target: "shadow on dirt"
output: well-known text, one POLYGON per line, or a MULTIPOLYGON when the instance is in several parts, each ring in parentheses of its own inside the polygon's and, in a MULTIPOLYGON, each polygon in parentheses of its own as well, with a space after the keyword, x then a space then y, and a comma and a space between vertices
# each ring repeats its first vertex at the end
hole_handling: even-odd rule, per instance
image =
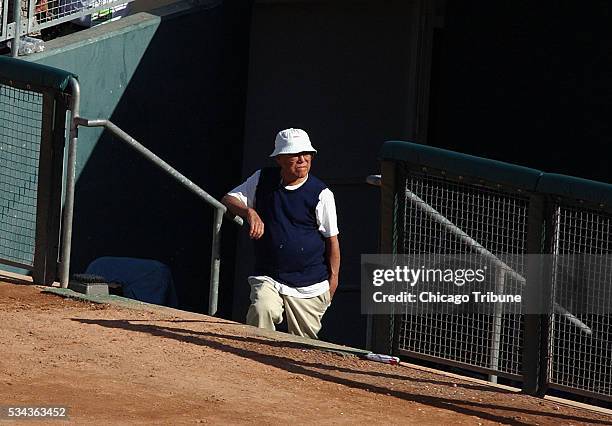
MULTIPOLYGON (((275 354, 265 354, 231 344, 233 343, 264 345, 276 348, 312 349, 311 347, 297 343, 276 341, 255 337, 233 336, 220 333, 197 331, 160 325, 140 324, 136 321, 124 320, 80 319, 73 318, 74 321, 86 324, 143 333, 207 347, 249 359, 293 373, 309 376, 320 380, 397 398, 488 420, 505 424, 520 425, 529 425, 533 423, 528 420, 522 421, 512 417, 519 417, 521 414, 582 423, 586 420, 580 417, 556 413, 545 412, 466 400, 415 394, 341 377, 331 374, 333 372, 383 377, 389 379, 428 383, 433 385, 453 387, 453 383, 447 382, 412 378, 405 376, 343 368, 321 363, 314 363, 297 360, 275 354), (487 412, 487 410, 507 411, 509 416, 503 417, 487 412)), ((485 392, 508 393, 502 390, 487 386, 471 384, 457 384, 457 389, 471 389, 485 392)), ((589 419, 591 424, 610 424, 605 421, 589 419)))
POLYGON ((32 281, 31 280, 23 279, 6 275, 0 273, 0 282, 9 283, 7 284, 24 285, 33 285, 32 281))

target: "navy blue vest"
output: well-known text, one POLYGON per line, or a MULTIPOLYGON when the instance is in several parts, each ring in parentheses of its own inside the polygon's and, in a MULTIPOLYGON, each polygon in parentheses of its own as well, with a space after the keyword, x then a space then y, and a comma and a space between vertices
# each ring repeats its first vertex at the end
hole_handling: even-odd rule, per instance
POLYGON ((286 190, 281 182, 280 168, 272 168, 261 169, 255 197, 255 209, 264 223, 264 234, 259 240, 255 240, 255 274, 269 276, 279 282, 294 287, 302 287, 325 281, 329 276, 328 269, 325 257, 325 239, 318 230, 316 211, 320 193, 326 186, 323 182, 311 175, 303 185, 295 190, 286 190))

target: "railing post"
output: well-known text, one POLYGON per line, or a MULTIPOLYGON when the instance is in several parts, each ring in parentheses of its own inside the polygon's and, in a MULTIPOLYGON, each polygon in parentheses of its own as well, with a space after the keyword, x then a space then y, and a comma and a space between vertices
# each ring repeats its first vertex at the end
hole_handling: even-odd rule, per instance
POLYGON ((224 209, 217 208, 215 211, 213 227, 211 258, 210 284, 209 293, 209 315, 213 316, 217 313, 218 299, 219 280, 220 266, 220 245, 221 227, 224 213, 224 209))
MULTIPOLYGON (((381 225, 379 252, 382 254, 391 254, 397 252, 396 241, 397 235, 394 226, 395 217, 397 212, 395 211, 396 205, 397 190, 396 185, 396 163, 391 161, 381 161, 381 214, 380 227, 381 225)), ((393 315, 369 315, 368 320, 368 330, 366 338, 366 349, 380 353, 390 353, 393 351, 394 319, 393 315)))
POLYGON ((80 88, 78 82, 75 78, 71 78, 70 82, 71 90, 71 111, 70 134, 68 151, 66 181, 66 188, 62 226, 61 251, 60 270, 59 275, 61 287, 68 288, 71 251, 72 229, 76 172, 76 156, 77 150, 78 128, 77 120, 79 116, 80 94, 80 88))
POLYGON ((547 288, 551 285, 550 274, 550 265, 548 256, 536 256, 544 253, 547 246, 545 239, 550 239, 550 234, 546 228, 546 204, 543 196, 533 195, 530 198, 528 214, 527 254, 527 276, 524 294, 524 313, 523 368, 523 392, 532 395, 541 395, 544 390, 544 384, 542 378, 546 376, 547 362, 547 346, 545 342, 548 325, 546 319, 549 314, 546 309, 549 305, 547 298, 550 294, 547 288))
POLYGON ((66 130, 70 130, 70 125, 66 126, 70 99, 63 98, 56 99, 55 114, 55 123, 53 131, 53 154, 51 162, 51 175, 52 189, 49 207, 48 234, 49 236, 47 248, 48 249, 47 258, 46 279, 45 284, 51 285, 54 281, 59 281, 60 256, 61 244, 60 236, 62 213, 63 178, 64 168, 64 154, 66 142, 66 130))
POLYGON ((55 99, 51 94, 45 93, 43 97, 42 111, 41 138, 38 167, 38 176, 36 200, 36 229, 35 248, 32 275, 34 283, 41 285, 50 285, 57 277, 47 272, 51 267, 51 262, 55 263, 57 259, 48 258, 49 250, 49 243, 53 230, 49 230, 49 222, 54 213, 51 209, 53 188, 53 165, 54 143, 55 99))
MULTIPOLYGON (((499 370, 500 348, 503 317, 503 305, 500 303, 495 303, 492 321, 492 337, 490 349, 490 357, 489 368, 495 371, 499 370)), ((506 272, 503 267, 498 266, 498 271, 496 275, 496 289, 495 287, 496 294, 503 294, 505 287, 505 274, 506 272)), ((490 373, 489 377, 489 381, 493 383, 497 383, 498 376, 490 373)))
POLYGON ((11 56, 15 58, 18 57, 19 45, 20 41, 21 25, 21 0, 14 0, 13 9, 13 18, 15 27, 14 32, 14 38, 11 45, 11 56))

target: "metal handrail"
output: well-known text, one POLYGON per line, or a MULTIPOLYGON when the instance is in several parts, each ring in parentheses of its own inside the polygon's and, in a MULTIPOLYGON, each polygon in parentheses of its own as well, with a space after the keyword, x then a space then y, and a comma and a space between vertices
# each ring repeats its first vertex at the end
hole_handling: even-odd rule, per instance
POLYGON ((79 116, 80 108, 80 85, 74 77, 70 79, 69 85, 71 93, 70 109, 71 113, 71 118, 69 138, 66 178, 66 185, 62 223, 61 252, 60 257, 59 278, 61 287, 66 288, 68 287, 71 254, 72 231, 74 204, 74 198, 76 174, 76 155, 78 135, 78 126, 76 120, 79 116))
POLYGON ((103 127, 139 153, 215 209, 213 228, 209 299, 209 315, 213 315, 217 312, 220 262, 220 234, 222 221, 225 214, 230 221, 240 226, 244 225, 244 220, 238 216, 226 215, 227 209, 223 204, 198 186, 128 134, 110 121, 105 119, 88 119, 79 116, 80 89, 77 80, 73 78, 70 82, 72 93, 71 109, 72 115, 68 153, 68 158, 66 188, 62 229, 62 247, 60 273, 60 283, 65 289, 68 285, 71 248, 72 229, 76 164, 76 150, 79 126, 88 127, 103 127))
MULTIPOLYGON (((446 228, 450 232, 454 234, 463 242, 472 248, 481 255, 490 259, 494 264, 521 284, 526 286, 526 279, 462 230, 440 213, 415 194, 407 189, 405 192, 407 198, 418 208, 437 222, 446 228)), ((565 308, 553 301, 554 310, 586 334, 592 334, 592 330, 565 308)), ((377 187, 381 185, 381 175, 371 175, 366 178, 366 182, 377 187)))

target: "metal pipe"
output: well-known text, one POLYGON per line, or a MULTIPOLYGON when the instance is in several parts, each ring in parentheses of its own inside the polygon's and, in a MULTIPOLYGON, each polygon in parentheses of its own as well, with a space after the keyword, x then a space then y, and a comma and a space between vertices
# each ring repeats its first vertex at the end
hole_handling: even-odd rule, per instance
MULTIPOLYGON (((555 228, 552 237, 552 251, 554 255, 552 265, 552 272, 553 282, 551 288, 551 300, 555 300, 555 295, 557 291, 557 280, 559 268, 560 243, 559 241, 561 229, 560 227, 561 215, 560 205, 557 205, 554 211, 554 224, 555 228)), ((549 336, 547 344, 551 348, 555 337, 555 327, 551 325, 555 324, 555 314, 554 312, 550 315, 549 336)), ((551 361, 549 359, 549 365, 547 369, 550 372, 551 361)))
POLYGON ((60 282, 62 288, 67 288, 69 279, 71 250, 75 184, 76 176, 76 160, 78 133, 78 123, 80 104, 80 87, 78 81, 72 77, 69 83, 71 91, 71 104, 70 108, 71 112, 70 133, 68 151, 65 194, 62 227, 62 242, 61 247, 59 276, 60 282))
MULTIPOLYGON (((366 316, 366 338, 365 345, 366 349, 371 350, 372 348, 372 338, 373 316, 370 312, 366 316)), ((366 183, 370 185, 381 187, 382 185, 382 175, 370 175, 366 177, 366 183)))
POLYGON ((481 255, 490 259, 498 266, 503 269, 515 279, 524 283, 525 279, 504 262, 502 261, 496 256, 441 214, 415 194, 407 189, 406 191, 406 196, 423 211, 454 234, 464 243, 481 255))
MULTIPOLYGON (((223 218, 228 209, 225 206, 152 152, 141 144, 120 128, 108 120, 102 119, 91 120, 78 117, 74 121, 76 126, 81 125, 87 127, 104 127, 154 164, 196 195, 204 200, 215 208, 212 242, 211 257, 210 283, 209 290, 209 307, 208 312, 211 316, 216 314, 218 306, 218 297, 220 266, 220 251, 221 229, 223 218)), ((241 226, 244 224, 244 220, 238 216, 229 216, 232 221, 241 226)))
MULTIPOLYGON (((407 198, 418 208, 429 216, 435 221, 446 227, 449 231, 457 236, 461 241, 469 246, 477 252, 485 257, 489 258, 495 265, 503 269, 509 275, 525 286, 527 280, 515 271, 505 263, 475 240, 432 207, 415 194, 407 189, 405 192, 407 198)), ((583 332, 587 334, 592 334, 591 330, 588 326, 555 302, 554 305, 554 311, 565 317, 568 321, 577 327, 583 332)))
POLYGON ((367 183, 373 186, 378 186, 379 188, 382 184, 382 176, 380 175, 370 175, 366 177, 366 183, 367 183))
MULTIPOLYGON (((502 321, 503 307, 501 303, 495 303, 494 308, 492 330, 492 340, 490 350, 490 360, 489 367, 496 372, 499 368, 499 357, 501 338, 502 321)), ((500 268, 496 277, 496 290, 497 294, 503 293, 505 285, 505 270, 500 268)), ((493 383, 497 383, 497 375, 490 374, 489 377, 489 381, 493 383)))
POLYGON ((13 18, 15 27, 14 32, 14 38, 11 45, 11 56, 14 58, 18 57, 19 46, 20 42, 21 28, 21 0, 13 0, 13 18))
POLYGON ((0 0, 0 9, 2 9, 0 12, 0 24, 1 28, 0 30, 0 34, 3 38, 7 38, 8 31, 7 30, 8 16, 7 18, 8 12, 8 0, 0 0))
MULTIPOLYGON (((103 119, 97 119, 91 120, 79 117, 76 124, 87 127, 104 127, 120 139, 125 142, 159 168, 175 179, 189 190, 194 193, 216 209, 222 210, 224 213, 228 210, 225 206, 175 169, 121 129, 110 121, 103 119)), ((244 222, 242 218, 238 216, 229 216, 230 220, 238 225, 242 226, 244 222)))
POLYGON ((211 258, 210 284, 209 291, 209 315, 213 316, 217 313, 218 301, 219 275, 220 271, 220 246, 221 228, 224 212, 222 209, 216 209, 214 218, 212 243, 211 258))

